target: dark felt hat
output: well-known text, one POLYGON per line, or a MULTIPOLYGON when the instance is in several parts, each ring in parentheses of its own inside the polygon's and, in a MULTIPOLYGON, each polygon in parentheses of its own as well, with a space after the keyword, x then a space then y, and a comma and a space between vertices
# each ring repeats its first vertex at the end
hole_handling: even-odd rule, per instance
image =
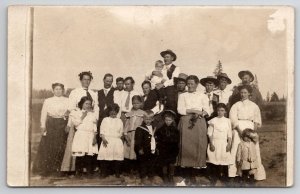
POLYGON ((166 114, 170 114, 174 116, 175 119, 177 116, 177 114, 172 110, 164 110, 162 114, 163 118, 165 115, 166 114))
POLYGON ((160 54, 163 58, 166 54, 171 54, 169 55, 173 56, 174 60, 173 58, 173 61, 176 61, 177 57, 176 55, 172 50, 168 49, 166 50, 161 52, 160 54))
POLYGON ((200 81, 201 85, 206 86, 204 85, 208 82, 213 82, 215 85, 216 86, 220 85, 219 84, 219 82, 215 77, 211 76, 207 76, 206 78, 202 78, 200 81))
POLYGON ((184 81, 185 83, 188 76, 187 74, 181 73, 177 76, 179 77, 174 77, 174 81, 175 85, 178 81, 184 81))
POLYGON ((254 76, 253 75, 250 71, 246 70, 244 71, 240 71, 238 74, 239 78, 242 79, 242 77, 246 74, 248 74, 251 78, 251 83, 254 79, 254 76))
POLYGON ((231 84, 233 82, 231 80, 226 73, 220 73, 217 77, 218 80, 222 79, 220 78, 225 78, 227 80, 228 84, 231 84))

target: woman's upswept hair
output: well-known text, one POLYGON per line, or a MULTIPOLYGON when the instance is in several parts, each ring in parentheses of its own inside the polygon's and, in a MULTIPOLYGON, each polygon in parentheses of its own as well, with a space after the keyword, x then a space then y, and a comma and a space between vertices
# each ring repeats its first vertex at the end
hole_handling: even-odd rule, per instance
POLYGON ((93 102, 93 100, 87 96, 83 96, 85 97, 82 97, 78 104, 78 107, 82 110, 83 105, 86 101, 90 101, 93 102))
POLYGON ((196 84, 199 84, 199 78, 195 75, 189 75, 186 80, 186 81, 190 80, 194 80, 196 84))
POLYGON ((52 86, 53 91, 55 88, 56 87, 58 86, 62 88, 63 91, 64 89, 64 85, 60 83, 53 83, 52 86))

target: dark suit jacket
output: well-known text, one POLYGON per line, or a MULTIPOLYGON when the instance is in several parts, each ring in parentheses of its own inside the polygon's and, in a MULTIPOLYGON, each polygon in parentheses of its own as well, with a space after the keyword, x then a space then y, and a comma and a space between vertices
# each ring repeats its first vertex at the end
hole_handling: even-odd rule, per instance
POLYGON ((149 110, 153 109, 156 105, 156 104, 159 99, 157 92, 153 90, 151 90, 147 97, 147 98, 144 102, 143 110, 149 110))
POLYGON ((99 129, 99 125, 100 126, 103 119, 104 118, 106 117, 105 106, 108 107, 106 106, 110 105, 114 103, 114 88, 111 88, 107 95, 105 97, 104 90, 104 89, 99 90, 98 93, 98 98, 99 114, 98 127, 99 129))
POLYGON ((176 113, 177 113, 178 97, 178 91, 176 87, 174 86, 169 86, 165 88, 166 97, 165 110, 171 110, 175 112, 176 113))

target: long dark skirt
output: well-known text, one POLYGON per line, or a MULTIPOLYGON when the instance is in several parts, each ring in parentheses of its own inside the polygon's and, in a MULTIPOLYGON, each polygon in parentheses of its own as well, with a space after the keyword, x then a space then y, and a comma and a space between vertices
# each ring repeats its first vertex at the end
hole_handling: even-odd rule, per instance
POLYGON ((177 165, 183 167, 206 167, 206 154, 208 142, 207 139, 207 129, 206 120, 203 118, 198 118, 193 127, 194 128, 189 128, 190 124, 191 115, 187 115, 181 117, 178 128, 179 128, 180 132, 180 148, 178 157, 177 161, 177 165))
POLYGON ((67 135, 65 132, 65 128, 67 124, 67 120, 60 118, 55 118, 48 116, 46 123, 46 128, 47 132, 46 136, 42 136, 37 154, 37 156, 32 169, 33 173, 37 173, 43 175, 49 175, 53 173, 59 172, 64 154, 66 143, 67 135))

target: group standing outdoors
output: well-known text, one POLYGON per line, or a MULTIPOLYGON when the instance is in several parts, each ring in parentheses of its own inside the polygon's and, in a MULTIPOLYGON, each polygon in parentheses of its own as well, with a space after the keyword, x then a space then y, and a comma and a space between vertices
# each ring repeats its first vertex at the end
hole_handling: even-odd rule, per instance
POLYGON ((117 78, 113 88, 114 76, 108 72, 103 79, 104 88, 96 92, 88 88, 93 78, 92 72, 80 72, 79 77, 81 87, 74 89, 68 97, 64 97, 64 85, 60 83, 52 83, 54 96, 45 100, 41 113, 41 121, 42 137, 36 159, 33 164, 33 172, 46 176, 57 174, 81 176, 98 176, 105 177, 112 173, 118 178, 123 175, 134 176, 139 175, 143 183, 150 185, 154 175, 160 175, 166 185, 175 185, 174 176, 177 174, 185 178, 187 184, 192 185, 197 184, 196 176, 203 174, 208 177, 213 186, 219 180, 225 183, 239 183, 249 185, 266 178, 265 171, 261 161, 259 139, 257 132, 262 125, 260 109, 262 98, 258 88, 253 84, 254 76, 250 71, 240 71, 238 75, 242 82, 232 90, 228 89, 227 85, 232 83, 226 73, 220 73, 217 77, 208 76, 199 80, 197 76, 184 74, 178 66, 174 64, 177 57, 173 51, 167 50, 160 53, 164 60, 156 60, 153 70, 145 74, 145 81, 141 84, 143 95, 135 89, 136 85, 133 77, 117 78), (204 92, 198 90, 199 83, 205 88, 204 92))

